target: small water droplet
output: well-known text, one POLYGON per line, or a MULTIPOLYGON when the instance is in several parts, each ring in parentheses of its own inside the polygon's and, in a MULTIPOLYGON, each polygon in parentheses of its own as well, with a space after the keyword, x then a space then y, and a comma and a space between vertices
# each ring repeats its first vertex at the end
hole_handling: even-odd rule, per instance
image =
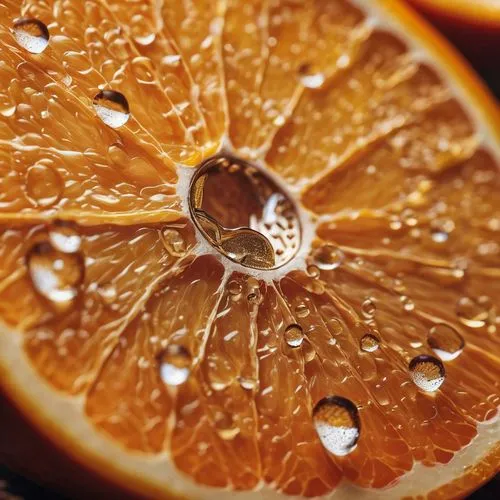
POLYGON ((109 305, 115 302, 117 297, 117 292, 116 287, 111 283, 100 285, 97 291, 103 302, 107 305, 109 305))
POLYGON ((326 323, 329 330, 333 335, 339 335, 343 332, 344 328, 342 322, 337 318, 329 318, 326 323))
POLYGON ((316 356, 316 351, 313 346, 309 341, 305 340, 302 344, 302 353, 304 357, 304 363, 308 363, 314 360, 316 356))
POLYGON ((79 292, 84 276, 84 265, 82 256, 78 253, 68 254, 54 249, 50 243, 46 242, 39 242, 33 246, 27 255, 27 263, 30 276, 33 284, 38 293, 50 301, 58 310, 63 311, 68 309, 72 304, 79 292))
POLYGON ((331 453, 337 456, 344 456, 352 452, 355 448, 359 438, 361 428, 359 415, 357 407, 348 399, 338 396, 330 396, 319 401, 315 406, 313 412, 313 422, 317 433, 323 446, 331 453))
POLYGON ((466 297, 463 297, 458 300, 456 307, 456 312, 459 319, 466 326, 473 328, 480 328, 485 326, 489 313, 485 308, 470 298, 466 297))
POLYGON ((434 242, 439 244, 444 243, 448 240, 449 236, 450 235, 446 232, 442 230, 438 229, 433 229, 431 232, 431 237, 434 242))
POLYGON ((410 312, 414 310, 415 309, 415 305, 413 301, 408 297, 404 295, 403 294, 400 298, 400 300, 403 305, 404 310, 408 312, 410 312))
POLYGON ((75 227, 71 222, 61 221, 56 221, 51 228, 49 232, 49 238, 50 242, 55 249, 65 253, 75 253, 79 251, 82 241, 81 237, 75 227))
POLYGON ((310 313, 308 306, 305 304, 300 304, 295 308, 295 312, 298 318, 303 318, 307 317, 310 313))
POLYGON ((360 343, 360 349, 366 352, 375 352, 379 347, 379 339, 375 336, 371 334, 366 334, 361 338, 360 343))
POLYGON ((372 298, 368 298, 366 299, 365 299, 361 306, 363 316, 367 318, 371 318, 375 315, 376 309, 376 305, 373 299, 372 298))
POLYGON ((153 31, 152 33, 144 35, 145 36, 138 36, 134 37, 134 41, 138 44, 142 46, 148 46, 152 44, 155 40, 156 39, 156 35, 153 31))
POLYGON ((181 257, 185 255, 186 251, 186 246, 184 238, 180 232, 174 229, 168 228, 163 228, 160 233, 161 240, 165 248, 170 255, 174 257, 181 257))
POLYGON ((124 95, 116 91, 110 90, 103 90, 97 94, 94 98, 93 104, 97 114, 105 124, 113 128, 118 128, 126 124, 130 116, 130 111, 128 102, 124 95))
POLYGON ((63 190, 63 183, 61 177, 55 169, 42 164, 37 164, 27 168, 26 179, 26 194, 31 202, 38 206, 46 207, 55 204, 61 197, 63 190))
POLYGON ((247 291, 248 289, 247 298, 248 302, 255 305, 259 305, 262 301, 262 295, 260 291, 259 282, 254 278, 250 277, 247 281, 247 291))
POLYGON ((284 334, 285 340, 288 345, 293 348, 300 347, 304 339, 303 329, 300 325, 296 324, 292 324, 287 327, 284 334))
POLYGON ((47 26, 37 19, 22 19, 14 23, 14 35, 19 45, 30 53, 39 54, 45 50, 49 42, 49 32, 47 26))
POLYGON ((160 357, 160 375, 164 383, 170 386, 177 386, 186 382, 190 374, 192 359, 190 353, 184 346, 171 344, 170 343, 160 357))
POLYGON ((254 378, 239 377, 238 380, 241 387, 246 390, 253 390, 257 387, 258 383, 257 380, 253 379, 254 378))
POLYGON ((319 269, 327 271, 337 269, 342 263, 344 259, 344 255, 341 250, 331 245, 326 245, 314 251, 314 260, 319 269))
POLYGON ((322 87, 325 81, 325 74, 319 71, 315 71, 314 67, 310 64, 305 63, 301 65, 298 70, 299 79, 302 85, 307 88, 312 89, 317 89, 322 87))
POLYGON ((228 284, 227 287, 229 294, 235 298, 239 298, 239 295, 240 297, 242 291, 242 287, 241 283, 235 280, 231 280, 228 284))
POLYGON ((306 271, 308 275, 309 276, 314 279, 318 278, 320 275, 320 271, 318 267, 314 265, 311 265, 307 267, 306 271))
POLYGON ((441 361, 433 356, 425 355, 419 355, 411 360, 409 367, 410 374, 413 381, 421 390, 428 392, 434 392, 438 390, 445 380, 445 370, 441 361))
POLYGON ((465 344, 461 335, 451 326, 444 324, 439 324, 432 327, 429 333, 428 339, 428 343, 432 350, 444 361, 450 361, 458 357, 462 352, 465 344))

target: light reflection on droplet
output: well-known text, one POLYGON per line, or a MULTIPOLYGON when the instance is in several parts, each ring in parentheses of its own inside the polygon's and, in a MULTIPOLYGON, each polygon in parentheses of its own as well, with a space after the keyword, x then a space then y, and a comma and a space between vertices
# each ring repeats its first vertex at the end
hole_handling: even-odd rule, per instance
POLYGON ((413 381, 421 390, 428 392, 434 392, 438 390, 445 380, 445 370, 441 361, 433 356, 425 355, 419 355, 411 360, 409 367, 410 374, 413 381))
POLYGON ((130 116, 130 111, 128 102, 124 95, 119 92, 112 90, 103 90, 94 97, 93 104, 97 114, 105 124, 113 128, 118 128, 126 124, 130 116))

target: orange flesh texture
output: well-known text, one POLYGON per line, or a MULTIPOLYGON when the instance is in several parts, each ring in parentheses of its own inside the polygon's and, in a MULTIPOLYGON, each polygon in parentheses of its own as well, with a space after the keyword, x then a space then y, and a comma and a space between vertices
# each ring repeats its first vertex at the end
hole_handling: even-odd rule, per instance
MULTIPOLYGON (((416 60, 401 39, 366 22, 365 14, 348 2, 294 1, 198 2, 190 9, 177 0, 163 0, 161 24, 152 1, 127 10, 118 0, 23 1, 0 0, 1 81, 0 146, 1 157, 0 314, 3 321, 24 336, 24 349, 43 379, 69 397, 85 397, 85 416, 103 433, 131 452, 152 456, 168 450, 177 468, 201 484, 247 491, 264 482, 288 494, 312 496, 331 492, 343 477, 363 487, 379 488, 392 484, 419 462, 429 466, 447 463, 477 435, 477 424, 495 416, 500 400, 499 330, 500 326, 500 177, 498 161, 481 143, 465 111, 432 67, 416 60), (315 244, 333 243, 345 252, 344 264, 313 279, 300 268, 275 283, 259 282, 260 301, 249 302, 249 277, 236 273, 226 280, 223 266, 212 256, 197 257, 193 225, 184 216, 176 189, 178 163, 194 166, 218 149, 226 132, 237 154, 253 154, 295 191, 300 205, 321 218, 315 244), (84 280, 75 306, 61 314, 33 289, 25 257, 36 242, 46 241, 49 222, 65 218, 78 224, 85 265, 84 280), (321 445, 312 422, 313 404, 329 394, 347 397, 357 405, 363 430, 355 450, 344 458, 329 455, 321 445), (459 359, 446 363, 446 382, 433 397, 419 391, 408 374, 408 361, 420 354, 433 354, 426 341, 431 326, 442 322, 455 326, 467 344, 459 359), (171 391, 158 374, 158 357, 167 344, 183 345, 195 360, 188 382, 171 391), (105 126, 94 113, 91 100, 104 87, 124 93, 132 110, 129 122, 117 131, 105 126), (21 15, 38 18, 50 28, 51 42, 43 54, 34 56, 18 47, 8 24, 21 15), (57 201, 45 208, 28 197, 28 168, 41 162, 55 169, 61 186, 57 201), (467 296, 488 318, 472 328, 457 316, 457 303, 467 296), (305 89, 294 76, 305 62, 327 78, 322 89, 305 89), (160 235, 165 228, 180 232, 186 247, 182 256, 169 254, 160 235), (300 348, 292 349, 282 340, 285 328, 298 322, 307 337, 300 348), (361 352, 358 344, 365 333, 374 333, 382 342, 376 353, 361 352), (117 293, 112 305, 103 303, 96 291, 111 284, 117 293), (370 296, 377 307, 372 318, 363 313, 363 302, 370 296), (228 291, 227 281, 238 281, 242 291, 236 295, 228 291), (447 241, 437 243, 432 235, 447 229, 447 241), (154 33, 152 44, 136 43, 154 33), (298 316, 297 309, 305 305, 310 314, 298 316)), ((469 479, 477 484, 493 472, 494 462, 469 479)), ((450 484, 448 493, 464 491, 471 484, 450 484)))

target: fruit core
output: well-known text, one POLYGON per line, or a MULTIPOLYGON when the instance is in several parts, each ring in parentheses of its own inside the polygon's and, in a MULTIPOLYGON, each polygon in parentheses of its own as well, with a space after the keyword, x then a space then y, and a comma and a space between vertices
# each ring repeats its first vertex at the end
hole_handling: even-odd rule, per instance
POLYGON ((301 227, 297 209, 290 197, 271 177, 255 164, 229 154, 221 154, 207 160, 200 165, 191 183, 189 194, 189 205, 192 218, 205 239, 222 254, 231 260, 249 268, 265 270, 278 268, 291 261, 298 251, 301 240, 301 227))

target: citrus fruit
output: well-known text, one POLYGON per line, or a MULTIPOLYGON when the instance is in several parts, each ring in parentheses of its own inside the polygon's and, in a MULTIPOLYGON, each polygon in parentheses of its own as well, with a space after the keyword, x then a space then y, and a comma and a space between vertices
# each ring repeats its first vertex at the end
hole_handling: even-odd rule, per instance
POLYGON ((497 67, 492 60, 500 43, 500 4, 495 0, 477 0, 473 1, 461 0, 408 0, 412 5, 428 18, 442 31, 459 46, 462 51, 470 58, 473 63, 482 69, 489 69, 493 70, 497 67))
POLYGON ((120 0, 1 0, 0 217, 0 368, 2 389, 34 427, 85 468, 97 472, 136 497, 271 498, 282 496, 409 497, 449 498, 463 495, 494 474, 499 462, 500 329, 500 116, 495 102, 447 45, 399 1, 295 0, 124 2, 120 0))

